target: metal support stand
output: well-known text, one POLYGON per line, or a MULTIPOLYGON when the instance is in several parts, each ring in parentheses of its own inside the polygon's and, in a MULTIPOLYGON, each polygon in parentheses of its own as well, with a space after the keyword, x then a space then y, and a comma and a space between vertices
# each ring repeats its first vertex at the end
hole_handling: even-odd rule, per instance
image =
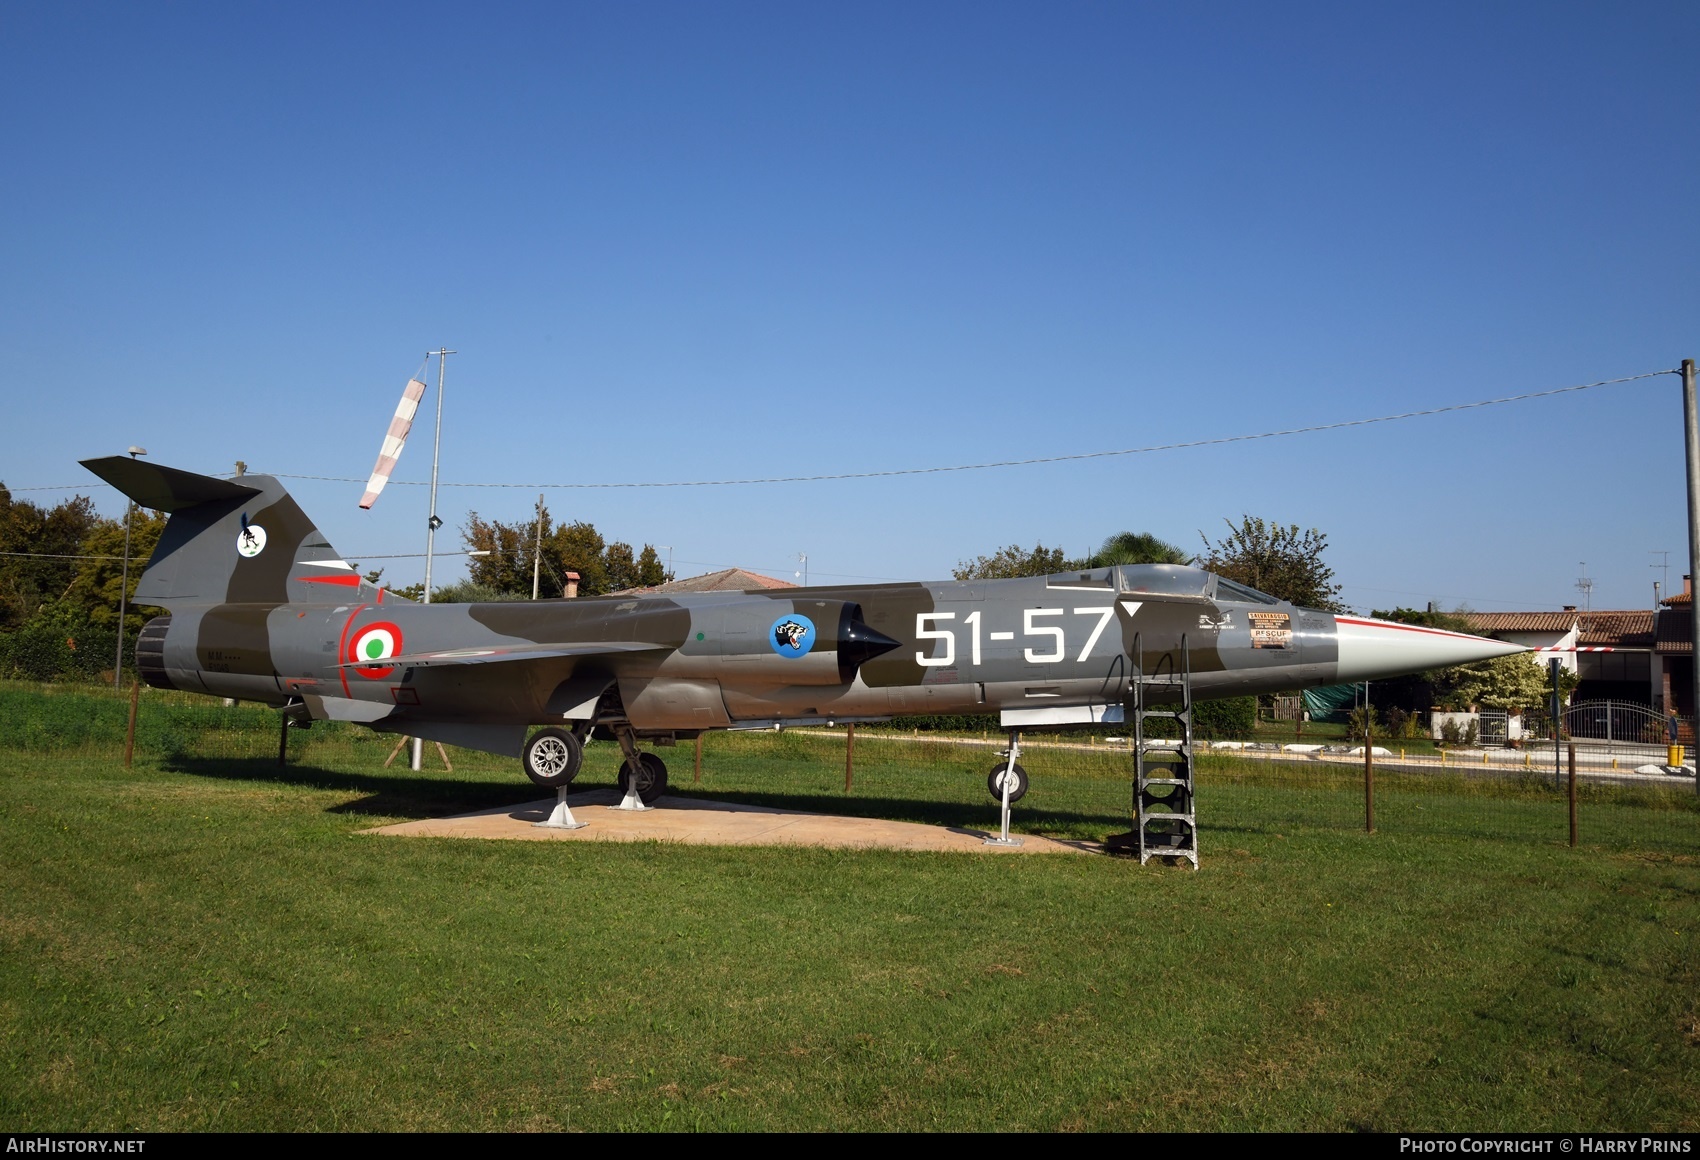
POLYGON ((1011 837, 1009 832, 1010 820, 1010 788, 1015 776, 1014 772, 1020 753, 1020 731, 1010 731, 1007 753, 999 755, 1006 757, 1007 763, 1001 783, 1001 825, 1000 836, 984 838, 984 844, 989 846, 1013 848, 1023 846, 1023 839, 1011 837))
POLYGON ((564 786, 557 790, 557 802, 549 817, 544 821, 535 824, 537 828, 543 828, 573 830, 586 827, 589 823, 577 821, 571 813, 568 803, 569 788, 564 786))
POLYGON ((641 775, 641 754, 637 747, 635 736, 629 726, 618 726, 615 730, 628 774, 626 793, 620 803, 612 808, 625 811, 644 812, 655 808, 642 801, 638 791, 639 779, 641 775))
POLYGON ((1105 848, 1112 853, 1138 853, 1142 864, 1154 858, 1185 860, 1198 869, 1198 850, 1193 773, 1192 699, 1187 638, 1184 633, 1179 640, 1180 672, 1168 654, 1159 660, 1156 673, 1146 673, 1141 635, 1136 635, 1134 645, 1134 673, 1130 690, 1133 702, 1135 777, 1133 798, 1134 831, 1107 838, 1105 848), (1169 718, 1179 723, 1179 741, 1146 737, 1146 722, 1154 718, 1169 718), (1151 693, 1159 693, 1158 708, 1152 708, 1151 693))

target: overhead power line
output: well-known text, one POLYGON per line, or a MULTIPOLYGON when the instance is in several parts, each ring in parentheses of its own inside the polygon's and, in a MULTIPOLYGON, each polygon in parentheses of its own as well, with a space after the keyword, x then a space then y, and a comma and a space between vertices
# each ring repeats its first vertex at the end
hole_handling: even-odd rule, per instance
MULTIPOLYGON (((542 489, 546 490, 711 487, 866 479, 973 471, 1127 456, 1229 444, 1387 423, 1567 394, 1679 372, 1669 369, 1572 386, 1395 414, 1286 429, 1120 449, 967 464, 792 476, 680 481, 541 483, 440 483, 441 487, 542 489)), ((277 474, 282 478, 358 483, 365 481, 351 477, 277 474)), ((391 481, 406 486, 425 486, 421 481, 391 481)))
POLYGON ((110 555, 87 555, 48 553, 24 552, 0 552, 0 557, 18 557, 89 560, 119 560, 123 557, 110 555))
MULTIPOLYGON (((790 476, 674 481, 515 483, 491 482, 440 482, 439 487, 478 488, 516 488, 554 490, 713 487, 867 479, 949 473, 1120 457, 1239 443, 1388 423, 1563 395, 1681 372, 1673 368, 1577 385, 1387 415, 1260 432, 1127 448, 965 464, 790 476)), ((347 483, 366 483, 363 478, 271 472, 279 478, 347 483)), ((84 485, 13 488, 9 491, 66 491, 109 484, 92 483, 84 485)), ((429 486, 428 481, 391 481, 391 486, 429 486)))

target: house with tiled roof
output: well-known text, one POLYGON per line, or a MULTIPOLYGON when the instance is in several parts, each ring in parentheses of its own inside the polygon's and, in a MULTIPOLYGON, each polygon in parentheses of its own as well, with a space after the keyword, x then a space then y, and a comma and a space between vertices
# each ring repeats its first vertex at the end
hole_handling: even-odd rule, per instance
POLYGON ((1558 612, 1463 613, 1476 633, 1537 649, 1536 659, 1545 665, 1554 659, 1581 679, 1572 700, 1617 700, 1662 706, 1671 694, 1664 665, 1655 647, 1655 613, 1651 610, 1581 611, 1571 605, 1558 612))
POLYGON ((1662 690, 1664 700, 1657 704, 1673 706, 1685 717, 1695 713, 1694 685, 1693 606, 1692 577, 1685 574, 1683 591, 1661 600, 1654 633, 1654 654, 1662 670, 1662 690))

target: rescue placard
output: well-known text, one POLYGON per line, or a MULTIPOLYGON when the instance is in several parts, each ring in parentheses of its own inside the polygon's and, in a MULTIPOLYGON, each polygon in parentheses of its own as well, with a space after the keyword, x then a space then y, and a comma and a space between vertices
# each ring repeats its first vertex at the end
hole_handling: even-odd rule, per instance
POLYGON ((1292 637, 1290 613, 1253 611, 1248 613, 1252 646, 1257 649, 1276 648, 1285 649, 1291 647, 1292 637))

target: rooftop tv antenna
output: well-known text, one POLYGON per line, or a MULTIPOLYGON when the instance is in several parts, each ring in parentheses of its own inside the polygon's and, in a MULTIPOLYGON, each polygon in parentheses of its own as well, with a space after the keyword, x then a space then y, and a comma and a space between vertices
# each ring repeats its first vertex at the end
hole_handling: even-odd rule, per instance
POLYGON ((1591 611, 1591 593, 1594 586, 1594 580, 1588 577, 1586 573, 1586 561, 1580 563, 1581 574, 1574 586, 1581 592, 1584 602, 1584 611, 1591 611))

